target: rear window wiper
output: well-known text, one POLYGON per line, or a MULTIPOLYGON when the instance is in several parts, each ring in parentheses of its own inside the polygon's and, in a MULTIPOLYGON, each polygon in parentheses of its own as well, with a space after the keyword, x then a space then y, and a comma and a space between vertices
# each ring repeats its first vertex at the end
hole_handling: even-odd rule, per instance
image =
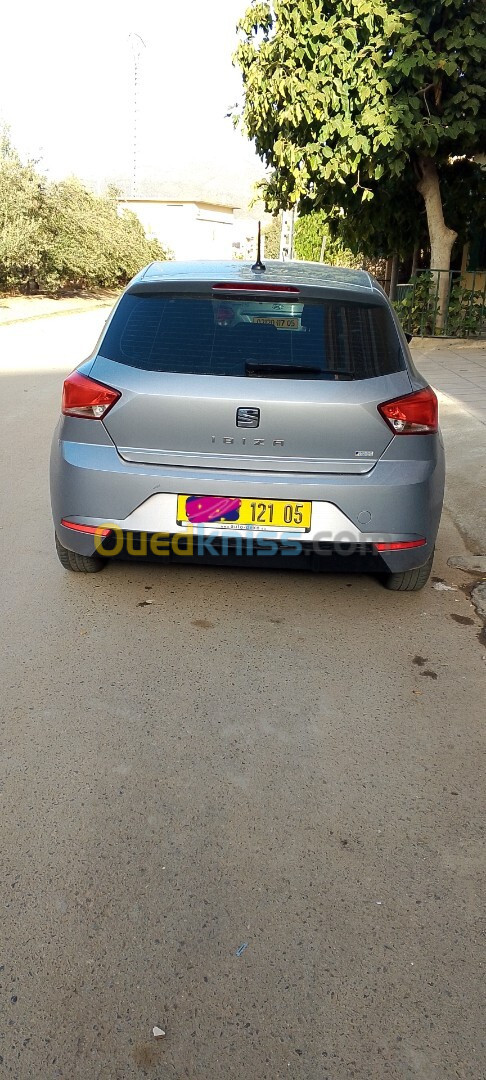
POLYGON ((331 370, 312 365, 283 364, 262 362, 251 360, 245 361, 245 369, 247 376, 255 373, 259 375, 276 375, 295 374, 310 375, 312 374, 331 379, 335 378, 354 379, 354 375, 350 371, 335 369, 331 370))

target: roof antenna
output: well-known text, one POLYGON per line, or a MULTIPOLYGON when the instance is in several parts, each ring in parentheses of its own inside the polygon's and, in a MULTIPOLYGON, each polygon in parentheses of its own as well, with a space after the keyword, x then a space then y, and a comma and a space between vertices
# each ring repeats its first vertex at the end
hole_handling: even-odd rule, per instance
POLYGON ((259 220, 258 225, 258 230, 257 253, 257 258, 256 262, 252 265, 251 270, 254 272, 262 272, 266 270, 266 268, 261 259, 261 223, 259 220))

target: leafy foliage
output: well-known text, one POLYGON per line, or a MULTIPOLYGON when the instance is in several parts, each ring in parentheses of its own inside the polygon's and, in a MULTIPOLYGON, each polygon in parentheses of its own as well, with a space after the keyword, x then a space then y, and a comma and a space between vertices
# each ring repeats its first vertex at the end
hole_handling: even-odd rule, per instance
POLYGON ((393 304, 405 330, 416 335, 434 335, 443 333, 447 335, 466 337, 483 333, 486 328, 486 307, 484 289, 473 289, 466 286, 459 274, 452 276, 452 281, 448 283, 447 302, 444 323, 439 320, 439 289, 430 271, 421 271, 411 279, 405 288, 404 294, 393 304))
POLYGON ((432 275, 428 270, 413 276, 405 288, 404 294, 394 302, 394 306, 398 314, 404 330, 415 335, 434 334, 438 311, 437 290, 433 289, 432 275))
POLYGON ((363 259, 360 253, 354 253, 345 247, 340 237, 332 234, 328 217, 323 210, 298 218, 295 224, 294 235, 294 246, 296 256, 300 259, 315 261, 320 261, 323 242, 325 239, 324 256, 323 261, 328 265, 336 265, 352 267, 361 267, 363 259))
POLYGON ((240 119, 263 161, 273 171, 262 187, 269 210, 304 203, 307 210, 342 207, 357 245, 370 252, 398 250, 411 247, 424 231, 423 205, 414 189, 422 159, 431 160, 446 173, 451 157, 470 156, 481 148, 486 126, 484 109, 485 69, 484 0, 302 0, 254 0, 240 22, 241 39, 235 56, 243 75, 245 98, 240 119))
POLYGON ((265 249, 265 257, 273 259, 279 259, 280 255, 280 243, 281 237, 282 219, 280 214, 273 216, 272 220, 268 226, 264 229, 265 249))
MULTIPOLYGON (((339 193, 340 205, 329 212, 331 234, 339 235, 344 245, 352 250, 360 249, 366 257, 389 256, 396 252, 402 257, 406 257, 416 245, 427 251, 429 243, 426 215, 422 199, 417 190, 415 173, 410 167, 402 176, 370 183, 374 198, 363 207, 360 194, 354 193, 350 184, 343 185, 339 193)), ((484 192, 484 174, 480 165, 464 157, 451 162, 442 162, 437 166, 445 218, 458 235, 458 243, 461 247, 486 220, 486 205, 482 196, 484 192)), ((312 207, 312 202, 305 201, 303 207, 312 207)))
POLYGON ((0 289, 26 288, 32 281, 39 287, 54 291, 68 285, 74 287, 112 286, 124 283, 146 263, 156 258, 165 259, 169 255, 157 241, 148 240, 139 221, 134 214, 126 212, 119 216, 117 208, 117 193, 112 189, 103 197, 96 196, 75 178, 51 184, 37 171, 34 163, 23 164, 5 132, 0 139, 0 289))
POLYGON ((449 300, 445 332, 453 336, 469 337, 484 334, 486 327, 486 306, 484 289, 478 290, 465 287, 459 279, 453 284, 449 300))
POLYGON ((0 136, 0 286, 15 284, 21 280, 26 281, 45 269, 45 250, 46 183, 36 171, 32 161, 23 166, 11 144, 6 130, 0 136))

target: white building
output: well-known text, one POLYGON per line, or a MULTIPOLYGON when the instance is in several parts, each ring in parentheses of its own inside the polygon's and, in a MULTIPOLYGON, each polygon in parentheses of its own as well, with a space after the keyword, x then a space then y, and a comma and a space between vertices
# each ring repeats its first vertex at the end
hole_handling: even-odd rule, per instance
POLYGON ((131 210, 137 215, 148 237, 158 239, 163 245, 171 250, 176 260, 211 259, 231 259, 234 253, 233 246, 234 238, 234 206, 218 203, 187 199, 147 198, 141 196, 137 197, 119 199, 119 210, 131 210))

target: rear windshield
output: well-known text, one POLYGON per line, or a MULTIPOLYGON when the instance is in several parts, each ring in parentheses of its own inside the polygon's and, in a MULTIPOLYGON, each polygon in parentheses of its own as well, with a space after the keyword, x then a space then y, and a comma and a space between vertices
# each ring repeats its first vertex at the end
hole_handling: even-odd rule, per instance
POLYGON ((215 299, 211 297, 163 294, 143 295, 128 293, 121 300, 100 347, 103 356, 128 366, 151 371, 262 378, 267 377, 322 379, 365 379, 395 372, 406 366, 393 320, 385 307, 358 302, 335 300, 298 302, 291 300, 215 299))

